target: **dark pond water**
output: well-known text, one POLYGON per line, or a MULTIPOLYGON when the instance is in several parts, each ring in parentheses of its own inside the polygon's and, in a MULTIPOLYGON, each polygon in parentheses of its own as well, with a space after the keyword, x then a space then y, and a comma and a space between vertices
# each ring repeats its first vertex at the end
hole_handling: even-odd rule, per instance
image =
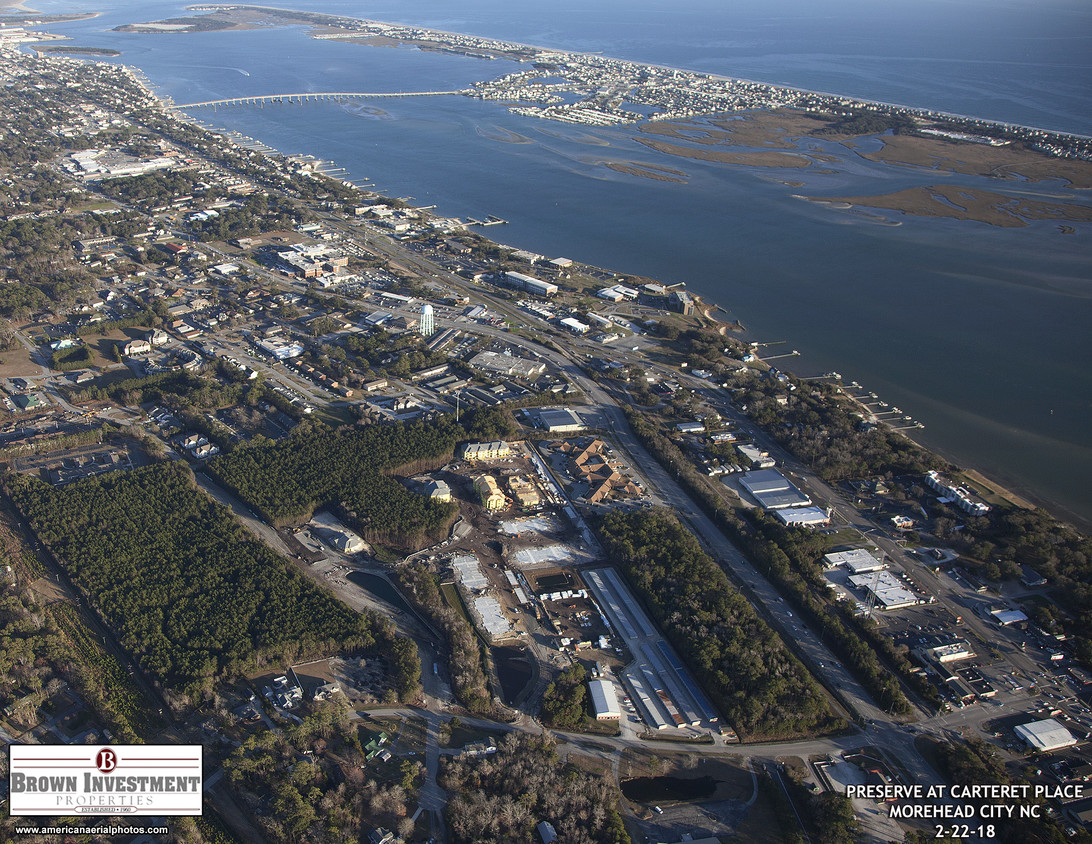
POLYGON ((573 580, 570 574, 564 573, 557 573, 536 578, 536 588, 541 591, 558 591, 571 588, 573 584, 573 580))
POLYGON ((352 572, 346 578, 372 595, 401 610, 409 612, 411 608, 393 586, 384 579, 376 575, 360 572, 352 572))
POLYGON ((496 646, 491 649, 493 658, 501 688, 502 698, 506 704, 511 705, 523 690, 531 678, 533 673, 531 662, 525 648, 521 646, 496 646))
POLYGON ((710 775, 699 778, 685 778, 669 776, 630 778, 621 782, 621 791, 627 799, 639 802, 682 801, 708 798, 713 795, 719 782, 710 775))

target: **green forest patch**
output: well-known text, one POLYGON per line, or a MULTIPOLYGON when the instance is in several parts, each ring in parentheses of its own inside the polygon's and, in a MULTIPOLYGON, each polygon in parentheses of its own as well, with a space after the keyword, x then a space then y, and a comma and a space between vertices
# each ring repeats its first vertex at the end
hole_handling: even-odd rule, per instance
POLYGON ((667 512, 608 514, 600 524, 600 533, 609 557, 621 567, 623 574, 737 733, 747 740, 785 738, 841 729, 845 724, 832 713, 824 693, 783 642, 740 593, 729 582, 725 574, 675 518, 667 512))
POLYGON ((128 651, 137 656, 145 669, 167 685, 188 692, 227 672, 243 672, 261 663, 316 656, 347 648, 372 646, 377 636, 391 635, 373 619, 354 612, 308 580, 245 530, 224 507, 208 499, 197 487, 185 466, 172 462, 85 480, 57 489, 27 475, 8 478, 14 501, 128 651))
POLYGON ((456 507, 411 492, 389 473, 397 468, 414 473, 441 465, 452 457, 457 435, 463 431, 448 420, 430 423, 376 426, 358 430, 298 434, 282 442, 240 449, 209 462, 209 473, 235 492, 274 526, 308 522, 315 510, 332 506, 370 543, 416 546, 443 538, 455 517, 456 507))

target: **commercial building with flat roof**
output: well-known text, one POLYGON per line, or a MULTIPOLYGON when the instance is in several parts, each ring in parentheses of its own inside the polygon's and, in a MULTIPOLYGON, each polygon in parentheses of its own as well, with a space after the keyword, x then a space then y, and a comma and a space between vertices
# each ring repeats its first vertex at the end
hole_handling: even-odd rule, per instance
POLYGON ((823 555, 827 569, 842 565, 854 574, 863 574, 881 570, 886 568, 886 564, 864 549, 853 549, 846 551, 834 552, 823 555))
POLYGON ((830 516, 821 508, 813 506, 778 509, 775 514, 779 521, 788 526, 800 526, 809 527, 825 525, 830 523, 830 516))
POLYGON ((961 639, 943 645, 919 649, 921 655, 937 663, 947 663, 972 658, 976 656, 969 642, 961 639))
POLYGON ((578 416, 571 410, 567 408, 543 408, 538 413, 541 425, 547 432, 564 432, 581 430, 585 427, 578 416))
POLYGON ((851 575, 848 580, 854 587, 865 590, 873 595, 877 603, 885 610, 893 610, 922 603, 921 599, 888 571, 878 571, 869 574, 851 575))
POLYGON ((740 455, 748 459, 753 467, 760 469, 767 469, 772 468, 776 465, 776 461, 766 452, 754 445, 749 443, 738 443, 736 449, 740 455))
POLYGON ((304 348, 299 342, 283 342, 273 338, 266 338, 257 342, 258 347, 278 360, 284 360, 295 357, 303 354, 304 348))
POLYGON ((482 351, 469 360, 469 365, 477 369, 485 371, 495 375, 503 375, 529 378, 542 374, 546 369, 545 363, 531 360, 517 356, 497 353, 492 351, 482 351))
POLYGON ((739 480, 742 487, 765 509, 772 510, 811 505, 813 501, 803 493, 778 471, 773 469, 763 469, 744 473, 739 480))
POLYGON ((1007 626, 1015 624, 1025 623, 1029 620, 1027 615, 1023 612, 1018 610, 993 610, 990 614, 1000 626, 1007 626))
POLYGON ((594 679, 589 682, 589 689, 597 720, 620 720, 621 712, 618 702, 616 689, 614 683, 606 679, 594 679))
POLYGON ((1015 735, 1026 743, 1030 750, 1044 752, 1056 750, 1076 744, 1076 738, 1060 723, 1052 718, 1017 726, 1014 731, 1015 735))
POLYGON ((555 295, 559 289, 558 285, 541 280, 521 273, 509 271, 505 273, 505 281, 509 286, 524 290, 534 295, 545 297, 555 295))
POLYGON ((620 674, 644 720, 653 730, 717 722, 719 717, 691 674, 652 623, 617 571, 612 568, 582 570, 581 575, 614 634, 622 639, 635 660, 620 674))

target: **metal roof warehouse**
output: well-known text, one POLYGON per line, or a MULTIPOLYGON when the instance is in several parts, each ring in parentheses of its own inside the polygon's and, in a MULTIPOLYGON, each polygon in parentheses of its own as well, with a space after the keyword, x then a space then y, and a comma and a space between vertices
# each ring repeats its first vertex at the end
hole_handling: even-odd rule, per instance
POLYGON ((791 507, 811 505, 812 501, 776 469, 763 469, 744 473, 739 482, 763 508, 773 510, 791 507))
POLYGON ((1054 719, 1047 719, 1018 726, 1014 730, 1016 736, 1026 742, 1030 749, 1045 752, 1070 746, 1076 743, 1076 739, 1064 726, 1054 719))

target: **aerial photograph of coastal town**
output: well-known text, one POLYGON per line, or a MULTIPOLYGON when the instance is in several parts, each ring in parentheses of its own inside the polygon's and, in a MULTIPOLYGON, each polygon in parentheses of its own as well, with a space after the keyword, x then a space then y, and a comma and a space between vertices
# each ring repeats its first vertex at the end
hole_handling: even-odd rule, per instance
POLYGON ((1092 842, 1092 7, 1065 0, 681 3, 293 0, 292 8, 167 0, 0 0, 0 740, 0 841, 222 844, 676 844, 886 844, 890 842, 1092 842))

